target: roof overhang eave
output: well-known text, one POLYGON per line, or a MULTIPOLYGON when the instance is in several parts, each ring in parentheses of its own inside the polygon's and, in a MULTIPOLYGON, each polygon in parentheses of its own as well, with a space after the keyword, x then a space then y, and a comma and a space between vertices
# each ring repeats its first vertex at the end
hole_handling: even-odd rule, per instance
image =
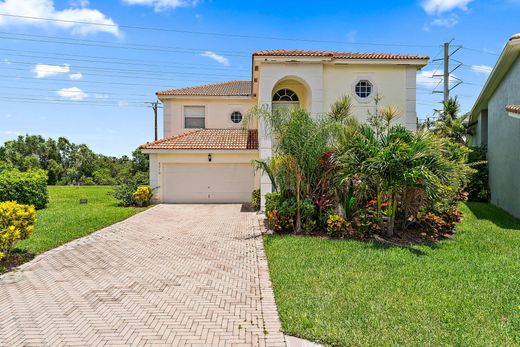
POLYGON ((186 95, 174 94, 176 95, 162 94, 156 93, 157 96, 159 100, 178 99, 211 99, 215 98, 224 99, 242 99, 244 100, 251 99, 254 97, 251 95, 186 95))
POLYGON ((479 114, 482 110, 486 108, 487 102, 498 86, 503 77, 507 72, 518 56, 520 52, 520 38, 514 39, 507 42, 494 67, 480 93, 473 107, 470 112, 470 118, 472 119, 479 114))
POLYGON ((252 154, 259 153, 259 149, 156 149, 158 148, 153 149, 141 148, 141 152, 145 154, 198 154, 217 153, 252 154))

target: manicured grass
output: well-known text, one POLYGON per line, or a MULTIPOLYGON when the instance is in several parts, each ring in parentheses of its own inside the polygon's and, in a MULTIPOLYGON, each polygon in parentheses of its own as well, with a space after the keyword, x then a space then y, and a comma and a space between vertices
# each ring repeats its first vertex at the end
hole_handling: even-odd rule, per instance
POLYGON ((104 227, 125 219, 143 210, 143 209, 119 207, 116 200, 107 194, 113 188, 94 186, 49 186, 49 192, 50 200, 48 206, 44 209, 37 211, 37 223, 34 231, 28 239, 19 242, 15 245, 17 250, 38 254, 80 237, 84 236, 104 227), (83 205, 79 203, 79 199, 88 199, 88 203, 83 205))
POLYGON ((284 330, 288 334, 332 345, 359 346, 520 346, 520 222, 501 210, 488 204, 469 203, 462 206, 465 218, 453 239, 430 245, 398 247, 369 242, 332 240, 307 237, 271 235, 264 238, 276 299, 284 330))

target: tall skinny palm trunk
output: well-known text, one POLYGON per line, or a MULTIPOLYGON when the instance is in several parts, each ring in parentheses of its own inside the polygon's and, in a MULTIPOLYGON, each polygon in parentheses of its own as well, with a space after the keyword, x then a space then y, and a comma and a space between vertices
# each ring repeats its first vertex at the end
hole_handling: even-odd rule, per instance
POLYGON ((394 234, 395 220, 397 209, 397 197, 395 193, 392 193, 391 196, 389 203, 389 207, 388 222, 387 229, 385 235, 388 237, 392 237, 394 234))

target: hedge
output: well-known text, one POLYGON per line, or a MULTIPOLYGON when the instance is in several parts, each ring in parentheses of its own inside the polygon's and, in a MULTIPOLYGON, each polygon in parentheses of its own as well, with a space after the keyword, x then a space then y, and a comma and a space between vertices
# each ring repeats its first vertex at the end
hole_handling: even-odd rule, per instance
POLYGON ((9 169, 0 172, 0 201, 15 201, 21 204, 33 205, 35 208, 40 209, 45 207, 48 201, 47 180, 47 173, 43 170, 33 170, 25 172, 22 172, 16 169, 9 169))

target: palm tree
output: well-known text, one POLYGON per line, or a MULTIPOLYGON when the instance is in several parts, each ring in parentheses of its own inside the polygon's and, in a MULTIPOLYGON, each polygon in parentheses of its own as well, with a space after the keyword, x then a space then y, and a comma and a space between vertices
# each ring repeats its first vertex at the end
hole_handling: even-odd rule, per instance
POLYGON ((261 167, 270 177, 277 190, 286 198, 294 197, 297 204, 297 213, 295 223, 295 231, 299 232, 301 228, 300 203, 304 197, 308 197, 320 183, 323 172, 321 161, 323 155, 328 149, 331 142, 331 137, 335 133, 333 123, 328 120, 321 120, 313 119, 309 113, 299 108, 285 109, 270 112, 258 109, 254 110, 256 116, 264 120, 267 128, 271 135, 273 142, 273 150, 274 156, 270 159, 257 162, 257 167, 261 167))
POLYGON ((435 200, 447 186, 451 185, 453 178, 466 173, 455 161, 447 155, 446 144, 443 139, 428 132, 411 133, 401 126, 391 126, 386 133, 378 135, 372 127, 362 125, 353 137, 340 137, 340 144, 341 152, 339 156, 340 168, 338 175, 344 180, 357 180, 360 188, 358 193, 367 198, 377 196, 379 202, 383 196, 388 202, 387 215, 388 221, 386 231, 386 236, 392 236, 394 232, 395 219, 400 208, 403 208, 403 197, 408 188, 417 188, 424 192, 430 200, 435 200))
POLYGON ((435 110, 435 112, 438 116, 438 118, 434 128, 434 132, 441 136, 449 138, 457 143, 464 144, 466 143, 469 128, 467 122, 469 118, 469 114, 460 115, 460 105, 456 96, 445 101, 444 100, 442 110, 435 110))

